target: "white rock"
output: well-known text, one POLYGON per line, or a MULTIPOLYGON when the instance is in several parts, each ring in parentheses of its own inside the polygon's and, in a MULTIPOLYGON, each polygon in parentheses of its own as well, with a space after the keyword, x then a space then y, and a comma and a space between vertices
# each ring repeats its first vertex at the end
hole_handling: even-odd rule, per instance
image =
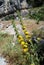
POLYGON ((3 27, 3 24, 1 22, 0 24, 0 29, 4 28, 3 27))

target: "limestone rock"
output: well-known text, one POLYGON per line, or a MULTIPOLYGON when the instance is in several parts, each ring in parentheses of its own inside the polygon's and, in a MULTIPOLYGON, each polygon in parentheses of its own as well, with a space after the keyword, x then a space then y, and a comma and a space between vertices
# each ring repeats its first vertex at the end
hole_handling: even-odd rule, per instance
POLYGON ((24 1, 21 3, 22 8, 28 8, 28 4, 27 4, 26 0, 22 0, 24 1))
POLYGON ((25 1, 27 0, 21 0, 23 1, 19 0, 0 0, 0 14, 6 13, 10 11, 14 11, 15 8, 19 8, 17 9, 22 8, 27 8, 28 6, 27 2, 25 1))

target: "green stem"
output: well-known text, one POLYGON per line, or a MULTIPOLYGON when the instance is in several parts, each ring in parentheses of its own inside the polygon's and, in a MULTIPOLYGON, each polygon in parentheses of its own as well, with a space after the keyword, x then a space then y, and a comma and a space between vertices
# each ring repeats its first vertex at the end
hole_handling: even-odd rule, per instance
POLYGON ((15 32, 16 30, 16 35, 18 36, 19 35, 17 30, 16 27, 14 20, 12 20, 12 22, 15 32))

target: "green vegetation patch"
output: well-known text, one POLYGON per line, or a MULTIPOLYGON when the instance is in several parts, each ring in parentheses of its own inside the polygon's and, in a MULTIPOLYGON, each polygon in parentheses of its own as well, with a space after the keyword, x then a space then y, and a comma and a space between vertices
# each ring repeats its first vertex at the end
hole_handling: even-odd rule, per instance
MULTIPOLYGON (((12 43, 13 39, 13 36, 6 33, 4 33, 0 32, 0 51, 1 51, 1 46, 2 48, 4 44, 5 45, 7 43, 12 43)), ((0 52, 0 53, 1 53, 1 52, 0 52)))
POLYGON ((44 20, 44 6, 43 6, 41 7, 40 7, 29 9, 29 15, 28 13, 29 18, 36 19, 37 21, 37 23, 42 20, 43 22, 44 20))

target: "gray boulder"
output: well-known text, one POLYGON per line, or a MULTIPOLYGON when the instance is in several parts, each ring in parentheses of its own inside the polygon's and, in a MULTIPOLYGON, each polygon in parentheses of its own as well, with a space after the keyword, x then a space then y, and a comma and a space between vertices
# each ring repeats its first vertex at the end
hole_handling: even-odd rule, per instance
POLYGON ((19 0, 0 0, 0 14, 7 13, 9 11, 14 11, 16 7, 18 9, 24 8, 27 8, 28 6, 27 2, 25 1, 27 0, 21 0, 23 1, 19 0))

